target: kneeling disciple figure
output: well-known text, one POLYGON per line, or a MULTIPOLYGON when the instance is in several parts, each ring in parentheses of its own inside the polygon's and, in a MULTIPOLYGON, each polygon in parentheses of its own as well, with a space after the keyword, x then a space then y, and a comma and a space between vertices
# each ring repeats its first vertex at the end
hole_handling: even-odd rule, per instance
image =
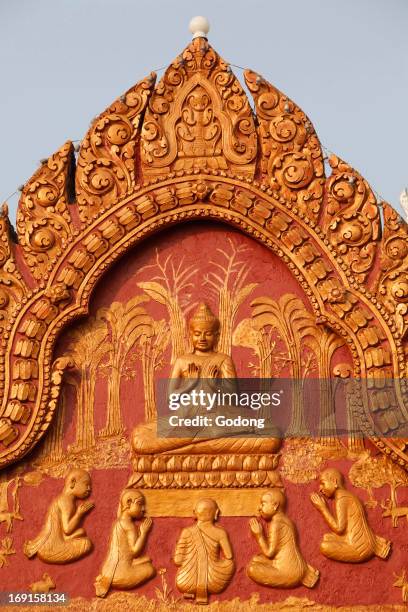
POLYGON ((355 563, 365 561, 375 556, 385 559, 390 552, 391 543, 383 538, 374 534, 369 525, 362 502, 352 493, 345 488, 343 476, 337 469, 329 468, 322 472, 320 479, 320 491, 324 496, 314 493, 310 496, 314 506, 319 510, 332 532, 324 535, 320 548, 321 553, 332 560, 355 563), (324 497, 329 498, 334 498, 334 515, 331 514, 324 497))
POLYGON ((62 564, 74 561, 82 557, 92 550, 92 544, 84 529, 79 527, 84 515, 94 507, 93 502, 85 502, 77 504, 77 499, 86 499, 91 493, 91 479, 89 473, 80 469, 73 469, 67 475, 63 491, 50 505, 44 526, 39 535, 33 540, 24 543, 24 553, 29 558, 36 556, 44 562, 55 564, 62 564))
POLYGON ((109 546, 108 554, 103 565, 101 572, 97 577, 95 583, 96 596, 105 597, 111 587, 119 589, 131 589, 145 582, 155 576, 156 572, 149 557, 141 555, 146 542, 148 533, 152 525, 151 518, 146 518, 137 526, 134 520, 143 518, 145 511, 145 499, 140 491, 125 488, 121 496, 116 520, 113 526, 109 546))
POLYGON ((197 521, 195 525, 183 530, 177 543, 173 562, 179 567, 176 577, 176 583, 177 587, 187 599, 195 599, 196 604, 208 604, 208 594, 222 592, 230 581, 234 572, 234 566, 233 555, 227 532, 222 528, 214 525, 219 513, 219 509, 216 502, 208 497, 198 501, 193 512, 197 521))
POLYGON ((255 518, 250 520, 250 528, 261 550, 262 554, 254 556, 247 567, 247 575, 257 583, 269 587, 291 588, 302 585, 311 588, 315 585, 319 577, 319 571, 307 564, 300 551, 297 542, 297 534, 295 526, 285 513, 286 498, 284 492, 279 488, 274 488, 262 495, 259 511, 261 517, 269 523, 267 536, 265 537, 262 524, 255 518))

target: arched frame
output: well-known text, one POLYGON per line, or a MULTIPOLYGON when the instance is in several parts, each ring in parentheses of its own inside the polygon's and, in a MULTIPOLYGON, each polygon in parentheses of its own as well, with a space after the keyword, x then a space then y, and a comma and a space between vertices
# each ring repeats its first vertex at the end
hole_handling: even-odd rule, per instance
MULTIPOLYGON (((19 307, 9 321, 3 337, 5 351, 1 365, 3 389, 2 420, 10 418, 10 404, 17 403, 30 411, 30 419, 11 420, 11 427, 16 434, 13 440, 0 451, 0 465, 4 466, 18 460, 31 450, 47 430, 56 409, 63 370, 71 364, 64 358, 54 361, 53 353, 56 342, 62 331, 76 319, 88 314, 92 291, 118 259, 151 235, 177 224, 203 218, 230 224, 271 249, 287 266, 309 297, 318 324, 327 326, 345 338, 353 358, 354 376, 365 378, 394 377, 394 402, 406 420, 404 388, 402 382, 405 364, 403 347, 393 319, 375 296, 351 274, 349 267, 330 242, 321 228, 289 202, 283 203, 273 197, 272 190, 249 179, 238 178, 225 172, 215 170, 210 173, 174 173, 165 180, 154 179, 112 206, 103 209, 85 224, 75 230, 66 242, 65 247, 48 265, 48 271, 38 287, 24 296, 19 307), (378 342, 368 350, 361 340, 361 330, 371 328, 378 342), (39 376, 28 376, 29 366, 22 377, 25 361, 29 364, 37 363, 39 376)), ((406 468, 408 464, 404 445, 394 438, 373 438, 374 443, 395 461, 406 468)), ((356 408, 363 432, 370 434, 370 399, 365 395, 356 408)))

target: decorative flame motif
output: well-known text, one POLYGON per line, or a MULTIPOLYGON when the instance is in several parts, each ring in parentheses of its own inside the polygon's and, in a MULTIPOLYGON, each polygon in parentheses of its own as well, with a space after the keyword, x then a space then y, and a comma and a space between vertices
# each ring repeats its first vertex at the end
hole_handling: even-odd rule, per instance
POLYGON ((22 193, 19 205, 17 219, 17 230, 27 263, 35 279, 41 279, 47 271, 51 259, 57 254, 58 250, 64 247, 64 243, 72 233, 71 219, 67 204, 72 196, 72 180, 74 165, 73 145, 69 141, 44 163, 25 186, 22 193))
POLYGON ((324 173, 323 156, 317 136, 311 123, 303 112, 286 96, 254 72, 246 70, 244 74, 246 83, 254 97, 259 126, 259 137, 262 149, 262 156, 260 169, 262 181, 272 188, 274 196, 281 201, 292 202, 298 207, 299 211, 314 219, 318 216, 323 199, 324 173))
POLYGON ((101 208, 111 205, 134 188, 136 178, 135 159, 136 147, 142 117, 155 82, 156 74, 152 74, 130 89, 121 99, 116 101, 94 121, 88 133, 82 143, 78 159, 78 165, 76 177, 76 190, 80 216, 83 221, 88 219, 101 208))
POLYGON ((354 169, 334 155, 329 159, 333 172, 327 181, 327 204, 322 223, 331 243, 337 248, 339 253, 343 256, 353 273, 363 283, 373 265, 380 233, 380 222, 378 209, 375 196, 367 183, 354 169))
POLYGON ((384 228, 381 252, 381 269, 377 284, 380 298, 386 308, 393 316, 399 332, 404 337, 408 328, 408 226, 398 214, 388 204, 384 204, 384 228))

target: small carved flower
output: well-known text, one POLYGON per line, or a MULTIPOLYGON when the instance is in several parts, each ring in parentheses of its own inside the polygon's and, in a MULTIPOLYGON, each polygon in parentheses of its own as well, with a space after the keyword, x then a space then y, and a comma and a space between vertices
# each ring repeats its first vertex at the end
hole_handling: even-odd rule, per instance
POLYGON ((204 181, 198 181, 198 182, 194 184, 192 191, 196 194, 199 199, 202 200, 205 198, 208 193, 209 189, 204 181))
POLYGON ((329 291, 328 298, 328 302, 331 303, 338 303, 344 301, 346 293, 345 289, 341 287, 334 287, 329 291))
POLYGON ((47 297, 49 297, 52 303, 55 304, 70 298, 70 293, 69 288, 64 284, 62 283, 49 288, 46 292, 47 297))

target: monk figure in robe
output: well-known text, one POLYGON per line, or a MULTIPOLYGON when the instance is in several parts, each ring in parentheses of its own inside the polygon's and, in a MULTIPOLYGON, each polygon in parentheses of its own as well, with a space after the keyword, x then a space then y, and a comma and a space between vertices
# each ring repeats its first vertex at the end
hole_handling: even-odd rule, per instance
POLYGON ((250 528, 261 550, 261 554, 254 556, 247 567, 247 575, 258 584, 271 587, 290 588, 302 585, 311 588, 315 585, 319 577, 319 571, 307 564, 298 547, 296 527, 285 513, 286 500, 285 495, 281 488, 274 488, 262 494, 259 510, 261 517, 269 523, 267 536, 265 536, 262 524, 255 518, 250 520, 250 528))
POLYGON ((198 501, 193 512, 196 518, 196 524, 183 530, 177 543, 174 558, 174 562, 179 568, 176 575, 176 583, 177 587, 187 599, 195 599, 196 604, 207 604, 209 594, 222 592, 230 581, 234 572, 233 554, 227 532, 222 528, 214 525, 219 513, 219 509, 215 501, 209 498, 205 498, 198 501))
MULTIPOLYGON (((219 335, 220 322, 205 303, 201 303, 189 323, 189 328, 193 351, 185 354, 178 358, 174 364, 169 387, 169 393, 188 393, 197 386, 207 392, 215 392, 221 386, 224 393, 236 392, 236 371, 231 356, 215 351, 219 335)), ((279 449, 281 442, 278 436, 269 438, 195 438, 174 438, 168 437, 158 438, 156 433, 157 427, 157 420, 136 427, 133 433, 133 448, 136 454, 157 454, 161 453, 182 454, 207 454, 226 453, 233 454, 262 453, 274 453, 279 449)), ((238 416, 239 412, 234 407, 224 406, 222 414, 238 416)))
POLYGON ((24 553, 29 558, 36 556, 46 563, 57 564, 65 564, 76 560, 84 556, 92 550, 92 544, 85 531, 80 525, 85 514, 89 512, 95 505, 90 501, 77 504, 77 500, 87 499, 91 492, 91 479, 89 473, 81 469, 73 469, 67 475, 62 493, 51 503, 46 518, 44 526, 39 535, 33 540, 24 543, 24 553))
POLYGON ((156 572, 149 557, 140 555, 146 543, 147 537, 152 525, 151 518, 143 518, 145 513, 145 499, 140 491, 125 488, 121 496, 116 520, 113 526, 109 544, 109 550, 100 574, 96 577, 95 586, 96 596, 105 597, 111 587, 119 589, 131 589, 145 582, 155 576, 156 572), (137 519, 142 519, 139 525, 134 524, 137 519))
POLYGON ((320 546, 321 553, 331 559, 344 562, 356 563, 365 561, 375 556, 385 559, 390 554, 391 542, 374 534, 369 525, 362 502, 352 493, 345 488, 342 474, 337 469, 331 468, 323 471, 320 478, 320 491, 323 495, 316 493, 311 494, 311 501, 321 514, 333 533, 325 534, 320 546), (334 499, 334 514, 331 513, 324 498, 334 499))

